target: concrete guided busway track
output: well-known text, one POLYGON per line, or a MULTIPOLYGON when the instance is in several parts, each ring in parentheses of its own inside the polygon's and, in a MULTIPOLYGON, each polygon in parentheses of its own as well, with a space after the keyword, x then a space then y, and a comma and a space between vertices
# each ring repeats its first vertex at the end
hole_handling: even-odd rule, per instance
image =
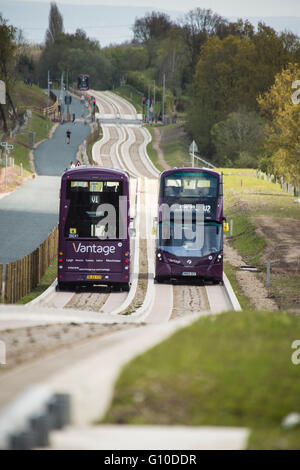
POLYGON ((73 325, 97 325, 105 328, 97 338, 85 338, 52 351, 41 348, 44 354, 7 371, 0 370, 0 408, 31 383, 50 383, 54 390, 63 391, 72 395, 74 406, 74 422, 86 424, 103 412, 111 396, 114 381, 121 366, 134 355, 157 343, 174 331, 204 314, 215 313, 234 308, 234 294, 222 286, 178 286, 154 284, 155 239, 152 235, 153 219, 156 215, 159 172, 155 169, 147 154, 146 147, 151 138, 140 122, 136 124, 137 115, 133 107, 112 93, 102 92, 91 92, 95 96, 101 114, 116 122, 102 123, 103 138, 93 146, 93 158, 98 165, 125 169, 130 175, 132 215, 135 219, 136 236, 132 245, 132 286, 129 293, 75 293, 56 292, 54 287, 28 307, 5 306, 0 308, 0 330, 15 329, 33 329, 41 326, 62 324, 73 325), (100 408, 99 397, 103 394, 104 398, 100 408), (95 365, 98 373, 90 373, 95 365), (117 324, 122 331, 113 331, 117 324), (154 325, 142 326, 145 322, 154 325), (125 312, 131 315, 120 315, 125 312))

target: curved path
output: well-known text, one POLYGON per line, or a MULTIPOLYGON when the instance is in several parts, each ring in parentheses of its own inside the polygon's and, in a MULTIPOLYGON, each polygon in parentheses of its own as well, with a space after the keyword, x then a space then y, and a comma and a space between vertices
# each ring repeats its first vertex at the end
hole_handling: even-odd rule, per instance
POLYGON ((110 93, 100 92, 95 94, 98 106, 102 112, 113 116, 117 123, 109 125, 103 124, 103 138, 93 147, 93 158, 98 164, 126 169, 130 175, 132 209, 136 219, 137 237, 133 240, 132 251, 134 255, 131 265, 133 269, 133 279, 132 288, 129 293, 114 294, 100 293, 78 293, 79 302, 71 308, 62 308, 74 300, 74 293, 56 292, 54 290, 44 297, 41 303, 27 308, 15 306, 0 308, 0 328, 14 328, 27 326, 28 332, 37 325, 62 324, 68 325, 107 324, 101 336, 93 339, 89 338, 60 349, 0 374, 0 408, 30 384, 41 382, 51 386, 53 390, 71 393, 74 407, 73 422, 79 424, 87 424, 104 413, 112 395, 113 385, 121 366, 132 357, 159 342, 180 328, 196 320, 201 315, 209 313, 217 313, 232 307, 222 286, 178 286, 154 284, 155 237, 151 236, 154 216, 156 216, 158 181, 159 172, 154 168, 147 154, 146 145, 150 138, 149 133, 139 125, 119 125, 119 116, 130 116, 135 119, 134 111, 119 98, 110 93), (124 309, 124 305, 128 307, 136 305, 130 315, 119 315, 124 309), (117 322, 123 331, 110 333, 117 322), (101 307, 101 311, 90 309, 97 301, 101 307), (155 324, 145 326, 145 322, 155 324), (42 307, 48 304, 48 308, 42 307))

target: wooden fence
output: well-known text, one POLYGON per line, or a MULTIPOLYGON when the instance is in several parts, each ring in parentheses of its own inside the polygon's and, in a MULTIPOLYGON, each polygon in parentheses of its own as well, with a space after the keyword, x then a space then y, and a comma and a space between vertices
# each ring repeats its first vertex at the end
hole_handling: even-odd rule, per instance
MULTIPOLYGON (((58 237, 58 228, 56 228, 49 236, 35 251, 21 259, 6 265, 6 267, 4 301, 7 303, 15 303, 28 293, 40 283, 42 277, 49 266, 54 260, 57 255, 58 237)), ((2 283, 1 281, 3 269, 2 264, 0 267, 0 293, 1 291, 2 283)))
POLYGON ((2 297, 2 292, 3 276, 3 265, 0 265, 0 300, 2 297))
POLYGON ((300 187, 292 185, 291 183, 284 181, 283 177, 276 177, 275 175, 271 174, 267 174, 259 170, 258 169, 256 174, 257 178, 266 180, 275 184, 279 184, 281 186, 281 190, 292 194, 296 197, 300 196, 300 187))
MULTIPOLYGON (((98 125, 97 128, 86 137, 86 149, 88 149, 89 144, 96 142, 98 140, 100 133, 100 129, 98 125)), ((89 152, 87 150, 87 154, 89 162, 91 165, 95 165, 95 162, 89 152)))

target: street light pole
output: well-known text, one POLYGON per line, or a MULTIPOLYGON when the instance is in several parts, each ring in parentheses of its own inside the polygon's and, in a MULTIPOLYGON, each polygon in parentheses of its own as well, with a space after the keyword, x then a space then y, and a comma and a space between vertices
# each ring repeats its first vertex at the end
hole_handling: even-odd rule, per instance
POLYGON ((163 92, 162 109, 162 122, 164 125, 165 121, 165 72, 163 75, 163 92))
POLYGON ((8 164, 7 155, 7 148, 5 145, 4 149, 5 147, 5 188, 7 188, 7 177, 8 167, 7 169, 8 164))
POLYGON ((47 86, 48 90, 47 95, 47 112, 46 114, 48 115, 49 102, 50 94, 50 71, 48 70, 47 86))
MULTIPOLYGON (((69 70, 67 70, 67 74, 66 87, 66 92, 67 98, 68 96, 69 95, 68 90, 68 78, 69 70)), ((69 99, 68 97, 67 99, 67 120, 69 120, 69 99)))

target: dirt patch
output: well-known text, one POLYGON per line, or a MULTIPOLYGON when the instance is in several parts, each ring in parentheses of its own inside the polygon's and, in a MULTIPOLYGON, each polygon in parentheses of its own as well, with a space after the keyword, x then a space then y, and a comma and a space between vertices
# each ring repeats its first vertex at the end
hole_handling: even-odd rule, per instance
POLYGON ((21 177, 20 174, 20 169, 17 167, 8 167, 7 170, 7 187, 5 187, 5 168, 0 168, 0 193, 5 193, 13 191, 13 190, 22 185, 23 181, 29 177, 25 176, 27 177, 21 177))
POLYGON ((188 314, 203 312, 208 312, 210 309, 206 291, 205 287, 201 286, 175 285, 173 288, 173 293, 174 297, 173 304, 173 309, 171 319, 179 318, 187 315, 188 314))
MULTIPOLYGON (((268 289, 264 285, 261 279, 259 279, 258 275, 253 272, 249 271, 244 271, 236 270, 236 276, 237 280, 244 294, 249 298, 256 309, 269 310, 278 310, 278 307, 276 303, 270 296, 268 289)), ((241 256, 237 252, 234 248, 229 245, 228 241, 224 240, 224 260, 233 266, 239 268, 246 265, 241 256)))
POLYGON ((74 323, 70 324, 65 324, 47 325, 24 328, 19 328, 11 330, 1 331, 0 336, 1 341, 5 341, 6 349, 7 364, 0 368, 0 375, 19 364, 40 358, 48 353, 53 352, 65 347, 72 347, 73 344, 96 336, 100 337, 106 334, 112 333, 119 330, 134 327, 131 325, 121 325, 77 324, 74 323))
POLYGON ((267 217, 263 216, 254 217, 255 224, 259 233, 263 235, 268 241, 268 246, 262 258, 263 262, 271 261, 272 268, 276 270, 278 267, 281 272, 285 270, 292 271, 300 274, 300 219, 267 217))
POLYGON ((97 312, 101 312, 101 309, 109 297, 109 293, 101 294, 97 293, 93 293, 87 292, 89 293, 75 293, 74 295, 64 308, 76 309, 80 310, 97 312))
POLYGON ((164 154, 160 146, 161 138, 161 133, 159 129, 157 128, 153 128, 154 134, 153 147, 156 152, 157 152, 158 160, 159 165, 166 170, 170 169, 171 168, 167 163, 164 158, 164 154))

